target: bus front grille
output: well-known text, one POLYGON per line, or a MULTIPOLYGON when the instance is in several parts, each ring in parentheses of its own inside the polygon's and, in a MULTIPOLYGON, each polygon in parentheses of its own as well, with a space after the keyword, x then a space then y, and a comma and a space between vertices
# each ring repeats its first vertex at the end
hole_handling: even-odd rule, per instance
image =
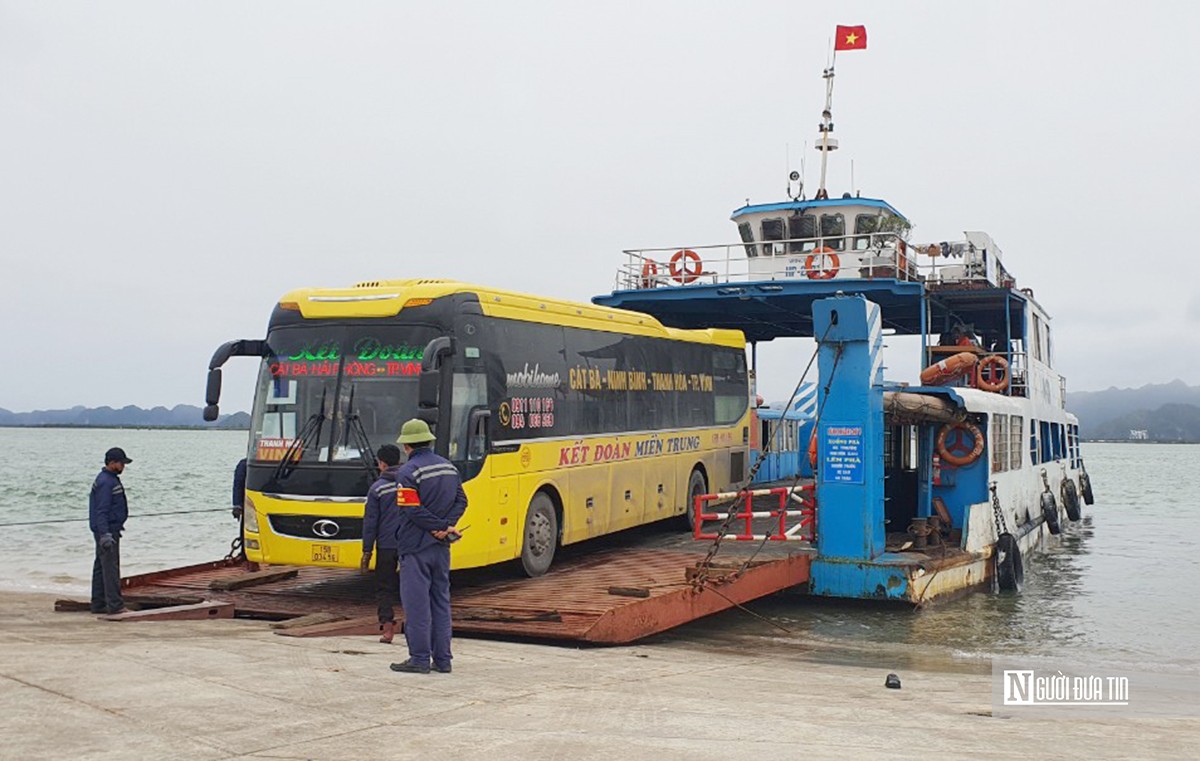
POLYGON ((268 517, 273 532, 280 535, 310 540, 361 540, 363 529, 363 519, 354 517, 273 514, 268 517))

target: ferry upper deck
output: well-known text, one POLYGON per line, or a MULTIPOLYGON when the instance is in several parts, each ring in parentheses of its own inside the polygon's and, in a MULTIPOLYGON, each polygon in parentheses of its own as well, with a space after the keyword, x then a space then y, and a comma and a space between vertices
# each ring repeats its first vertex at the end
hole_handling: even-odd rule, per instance
POLYGON ((910 243, 911 222, 887 201, 847 195, 841 198, 791 201, 743 206, 732 213, 740 239, 730 243, 626 250, 611 293, 594 297, 594 303, 649 313, 667 325, 683 328, 720 327, 742 330, 751 344, 783 337, 814 337, 812 303, 837 294, 859 294, 879 305, 885 333, 921 336, 923 366, 960 351, 1003 354, 1012 369, 1011 395, 1027 395, 1023 381, 1031 359, 1050 366, 1049 318, 1029 289, 1019 289, 998 245, 986 233, 967 231, 961 240, 910 243))

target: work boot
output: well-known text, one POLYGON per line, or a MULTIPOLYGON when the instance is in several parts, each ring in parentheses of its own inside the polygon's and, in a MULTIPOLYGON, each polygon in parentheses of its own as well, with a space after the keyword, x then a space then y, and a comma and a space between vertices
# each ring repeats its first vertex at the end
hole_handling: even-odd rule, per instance
POLYGON ((429 665, 424 665, 413 662, 411 658, 403 662, 390 664, 390 670, 403 673, 414 673, 427 674, 431 671, 429 665))
POLYGON ((448 662, 444 664, 433 663, 432 670, 440 673, 447 674, 452 672, 452 665, 448 662))
POLYGON ((381 631, 382 633, 379 639, 380 643, 390 644, 393 642, 395 631, 395 621, 391 622, 385 622, 381 624, 381 631))

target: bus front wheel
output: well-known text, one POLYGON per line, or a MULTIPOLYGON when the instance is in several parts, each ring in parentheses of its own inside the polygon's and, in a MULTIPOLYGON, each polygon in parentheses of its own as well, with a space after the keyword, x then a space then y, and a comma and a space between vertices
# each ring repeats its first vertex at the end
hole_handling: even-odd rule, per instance
POLYGON ((551 566, 557 545, 558 535, 558 521, 553 502, 545 492, 539 492, 533 497, 525 518, 521 556, 521 563, 526 576, 535 577, 545 574, 551 566))
POLYGON ((695 505, 696 497, 708 493, 708 489, 704 475, 698 469, 694 469, 691 473, 688 484, 687 491, 687 503, 685 511, 683 515, 684 523, 689 532, 694 531, 696 519, 695 512, 695 505))

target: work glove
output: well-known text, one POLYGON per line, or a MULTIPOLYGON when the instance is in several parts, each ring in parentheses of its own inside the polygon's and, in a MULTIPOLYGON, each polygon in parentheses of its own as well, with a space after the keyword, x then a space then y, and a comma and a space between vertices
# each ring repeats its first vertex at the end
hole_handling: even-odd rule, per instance
POLYGON ((372 553, 368 551, 363 553, 360 565, 360 572, 367 575, 370 571, 370 566, 372 555, 372 553))
POLYGON ((233 518, 239 520, 242 518, 243 512, 243 507, 232 507, 231 513, 233 518))
POLYGON ((102 551, 109 551, 115 544, 115 539, 111 533, 105 533, 100 536, 99 541, 99 546, 102 551))

